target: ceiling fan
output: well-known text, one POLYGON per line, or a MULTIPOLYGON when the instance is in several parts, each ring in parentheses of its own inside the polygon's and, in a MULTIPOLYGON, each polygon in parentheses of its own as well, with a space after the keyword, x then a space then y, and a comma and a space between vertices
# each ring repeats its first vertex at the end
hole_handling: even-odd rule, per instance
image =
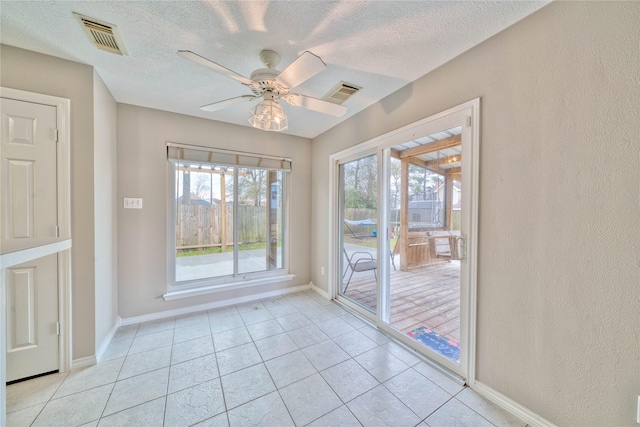
POLYGON ((277 101, 281 99, 291 105, 339 117, 346 113, 346 107, 319 99, 291 92, 292 89, 325 69, 326 65, 319 57, 307 51, 303 53, 292 63, 282 71, 278 71, 276 67, 280 61, 280 56, 277 52, 270 50, 263 50, 260 54, 260 59, 267 68, 258 69, 251 73, 250 78, 245 77, 193 52, 186 50, 179 50, 178 55, 234 80, 248 87, 254 95, 244 95, 220 101, 200 107, 204 111, 216 111, 234 104, 251 101, 260 98, 264 99, 251 110, 249 121, 253 127, 269 131, 282 131, 288 128, 288 122, 285 112, 277 101))

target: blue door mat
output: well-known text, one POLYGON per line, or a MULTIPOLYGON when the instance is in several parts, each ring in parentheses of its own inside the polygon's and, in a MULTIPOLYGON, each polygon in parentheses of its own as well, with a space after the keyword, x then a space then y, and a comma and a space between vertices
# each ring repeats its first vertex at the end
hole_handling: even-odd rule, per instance
POLYGON ((421 326, 407 334, 408 336, 445 357, 459 364, 460 355, 459 352, 459 344, 452 340, 433 331, 425 326, 421 326))

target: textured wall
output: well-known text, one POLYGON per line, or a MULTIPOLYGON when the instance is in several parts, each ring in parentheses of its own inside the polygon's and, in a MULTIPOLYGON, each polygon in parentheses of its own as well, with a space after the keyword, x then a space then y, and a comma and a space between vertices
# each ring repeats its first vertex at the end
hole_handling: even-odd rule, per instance
POLYGON ((0 84, 5 87, 71 99, 71 232, 73 240, 72 256, 73 328, 73 360, 94 355, 95 318, 94 313, 95 303, 94 286, 95 282, 94 255, 94 195, 93 164, 94 156, 93 137, 93 69, 89 66, 5 45, 1 45, 0 54, 0 84))
MULTIPOLYGON (((312 229, 328 230, 328 155, 479 96, 482 100, 481 126, 477 344, 477 379, 558 425, 634 425, 636 397, 640 389, 640 125, 640 2, 560 2, 551 4, 317 138, 313 140, 312 229)), ((326 290, 326 277, 319 274, 328 259, 327 232, 315 237, 312 252, 312 281, 326 290)))
POLYGON ((118 208, 118 253, 119 313, 122 318, 136 316, 235 297, 309 283, 310 279, 309 263, 311 234, 310 219, 311 198, 310 193, 311 178, 310 174, 311 146, 309 139, 262 131, 214 121, 123 104, 118 104, 117 112, 118 132, 118 200, 128 197, 142 197, 144 209, 140 210, 123 209, 120 202, 118 208), (167 291, 167 202, 166 141, 291 157, 293 161, 293 170, 290 176, 290 205, 289 218, 291 241, 291 273, 296 275, 294 281, 165 302, 161 296, 167 291))
POLYGON ((117 307, 117 185, 116 128, 116 102, 97 72, 94 69, 94 153, 95 233, 95 340, 96 352, 116 323, 118 314, 117 307))

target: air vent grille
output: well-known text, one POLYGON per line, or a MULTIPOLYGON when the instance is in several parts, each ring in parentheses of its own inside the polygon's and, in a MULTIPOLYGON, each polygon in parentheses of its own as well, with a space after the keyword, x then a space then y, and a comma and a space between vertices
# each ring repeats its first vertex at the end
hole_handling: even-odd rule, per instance
POLYGON ((74 13, 74 14, 81 24, 86 34, 93 45, 102 50, 121 55, 125 55, 127 54, 116 26, 99 20, 74 13))
POLYGON ((353 84, 341 81, 324 96, 323 99, 329 102, 337 104, 342 104, 348 99, 355 94, 361 90, 362 88, 353 84))

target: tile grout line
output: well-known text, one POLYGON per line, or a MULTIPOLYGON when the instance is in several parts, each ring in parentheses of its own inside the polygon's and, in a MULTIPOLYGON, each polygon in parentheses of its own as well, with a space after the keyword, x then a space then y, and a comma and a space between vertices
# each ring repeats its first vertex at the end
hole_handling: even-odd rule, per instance
POLYGON ((491 425, 496 426, 496 424, 474 409, 461 400, 456 397, 463 392, 468 387, 464 386, 466 387, 464 388, 457 393, 454 397, 456 400, 484 419, 491 424, 491 425))
MULTIPOLYGON (((108 415, 104 417, 104 412, 112 395, 116 385, 119 381, 123 381, 163 369, 168 368, 170 374, 171 360, 171 355, 168 367, 161 367, 144 372, 122 379, 118 379, 126 362, 128 357, 144 353, 148 351, 156 351, 163 348, 163 347, 154 348, 137 353, 129 354, 133 342, 127 351, 122 364, 119 370, 108 398, 104 408, 98 421, 102 420, 104 418, 132 409, 160 398, 160 397, 141 402, 131 407, 125 408, 108 415)), ((138 333, 140 324, 138 324, 134 338, 138 337, 138 333)), ((164 332, 170 330, 169 329, 156 332, 164 332)), ((165 408, 166 406, 166 395, 165 393, 165 408)), ((171 346, 173 352, 173 340, 171 346)), ((142 334, 141 336, 150 335, 148 334, 142 334)), ((163 416, 163 423, 164 421, 164 414, 163 416)), ((167 386, 168 388, 168 381, 167 386)))
POLYGON ((167 383, 164 398, 164 405, 162 415, 162 423, 163 427, 165 426, 168 406, 169 394, 169 387, 171 379, 171 370, 174 351, 175 339, 175 318, 174 321, 174 328, 172 336, 171 345, 171 353, 169 359, 169 371, 167 375, 167 383))
MULTIPOLYGON (((212 342, 214 350, 214 355, 216 362, 216 367, 218 374, 218 380, 220 384, 223 402, 225 410, 224 413, 227 420, 227 425, 230 426, 229 411, 227 407, 225 394, 224 393, 224 387, 222 381, 222 376, 219 364, 218 359, 216 348, 215 341, 213 337, 213 332, 211 328, 210 317, 207 315, 208 319, 209 329, 210 329, 212 342)), ((247 326, 244 326, 245 331, 247 326)), ((218 414, 213 417, 220 415, 218 414)))
MULTIPOLYGON (((275 388, 275 392, 277 393, 283 404, 291 420, 295 424, 295 423, 289 409, 284 401, 281 394, 280 395, 280 390, 276 384, 273 377, 271 373, 266 365, 266 362, 257 347, 256 342, 252 335, 249 333, 250 338, 260 357, 262 361, 261 363, 264 367, 275 388)), ((258 397, 242 404, 233 409, 235 409, 268 395, 269 393, 258 397)), ((230 426, 229 410, 227 410, 227 419, 230 426)), ((273 315, 265 305, 265 307, 270 315, 274 316, 273 315)), ((276 317, 273 317, 275 321, 279 324, 276 317)), ((287 331, 282 332, 288 336, 287 331)), ((262 339, 270 338, 271 337, 266 337, 262 339)), ((245 329, 247 326, 245 323, 245 329)), ((282 357, 281 355, 277 357, 282 357)))
MULTIPOLYGON (((352 360, 370 375, 372 375, 363 365, 356 360, 356 357, 371 351, 380 349, 407 365, 407 368, 402 370, 386 380, 388 381, 411 369, 415 371, 422 377, 428 380, 436 386, 449 394, 449 393, 421 372, 413 368, 423 361, 420 361, 413 365, 404 361, 404 360, 390 352, 385 346, 387 343, 380 344, 366 334, 362 332, 366 326, 372 327, 364 323, 361 325, 352 325, 342 318, 344 316, 351 315, 349 311, 335 305, 340 311, 330 310, 327 305, 323 305, 311 298, 318 305, 317 309, 324 309, 331 313, 331 317, 317 322, 309 318, 298 306, 307 307, 305 301, 301 301, 297 304, 298 300, 293 298, 289 300, 285 298, 286 303, 281 306, 287 305, 297 311, 277 316, 269 310, 270 306, 266 305, 262 300, 255 300, 260 302, 260 306, 272 317, 248 324, 247 321, 252 321, 248 315, 243 317, 242 313, 252 313, 246 310, 241 313, 238 309, 237 305, 234 306, 236 312, 231 312, 223 316, 222 319, 237 315, 242 323, 242 327, 249 335, 250 342, 259 355, 262 367, 267 371, 270 379, 274 385, 280 399, 284 404, 284 400, 280 391, 284 388, 304 380, 314 375, 318 374, 322 380, 337 397, 341 403, 341 406, 345 406, 351 415, 357 420, 356 416, 347 405, 349 403, 381 385, 396 398, 399 399, 385 384, 374 377, 377 385, 370 389, 352 398, 346 402, 341 399, 332 385, 327 382, 322 373, 338 365, 352 360), (299 352, 307 362, 309 362, 314 369, 314 373, 297 380, 280 388, 276 385, 272 374, 266 366, 266 362, 294 353, 299 352), (327 340, 325 340, 301 347, 295 342, 289 334, 294 331, 308 327, 314 326, 326 335, 324 331, 318 327, 319 323, 331 321, 335 319, 340 319, 351 327, 349 331, 343 331, 334 336, 327 336, 327 340), (323 343, 330 340, 334 346, 335 345, 346 353, 347 359, 325 368, 320 372, 303 351, 303 350, 309 347, 323 343), (258 349, 257 341, 266 340, 280 335, 284 335, 295 344, 296 349, 284 353, 266 360, 258 349), (356 331, 361 333, 360 334, 366 338, 367 344, 370 340, 376 346, 353 356, 346 351, 336 340, 337 338, 356 331), (267 336, 257 340, 247 331, 254 325, 271 320, 274 320, 279 325, 282 332, 267 336), (279 320, 287 316, 300 314, 312 322, 311 324, 287 330, 283 327, 279 320)), ((175 343, 175 332, 177 328, 177 318, 174 317, 170 319, 173 323, 171 328, 140 334, 140 328, 143 323, 138 324, 132 338, 131 343, 126 351, 114 382, 110 383, 112 387, 98 421, 104 418, 104 414, 115 389, 116 384, 120 381, 159 370, 165 368, 163 367, 140 373, 121 380, 118 379, 122 373, 128 358, 133 355, 130 352, 136 339, 155 333, 172 330, 171 350, 167 376, 167 383, 164 395, 165 400, 163 411, 163 423, 165 425, 168 405, 169 387, 171 380, 171 368, 174 366, 173 361, 173 357, 175 350, 175 345, 180 343, 175 343)), ((218 357, 218 351, 214 341, 210 313, 216 310, 203 310, 197 314, 207 313, 206 320, 209 331, 208 336, 211 342, 218 372, 217 380, 219 381, 227 422, 230 423, 229 410, 226 401, 218 357)), ((426 423, 426 419, 430 417, 453 399, 461 403, 479 417, 489 422, 490 424, 495 425, 481 414, 465 403, 457 399, 457 396, 464 391, 465 387, 463 387, 421 421, 426 423)), ((69 378, 69 372, 55 389, 31 423, 36 421, 48 404, 54 400, 53 397, 69 378)), ((271 393, 271 392, 247 401, 233 409, 236 409, 256 400, 262 398, 271 393)), ((140 403, 130 408, 126 408, 111 415, 143 405, 155 399, 140 403)), ((309 422, 312 423, 334 411, 340 407, 338 407, 322 415, 314 420, 309 422)), ((180 327, 184 328, 189 328, 202 322, 194 322, 180 327)), ((226 374, 228 375, 259 364, 248 366, 226 374)), ((419 416, 401 400, 400 400, 406 408, 412 413, 419 416)), ((285 403, 285 408, 290 418, 293 420, 290 410, 285 403)), ((240 327, 217 332, 218 333, 229 332, 240 327)), ((199 358, 197 357, 177 363, 184 363, 199 358)), ((197 337, 183 342, 199 339, 202 337, 197 337)), ((216 417, 222 413, 206 418, 209 419, 216 417)), ((144 351, 155 351, 159 349, 155 348, 144 351)), ((237 347, 241 345, 235 345, 227 350, 237 347)), ((198 422, 206 421, 206 419, 197 421, 198 422)), ((204 357, 207 355, 202 355, 198 357, 204 357)), ((101 386, 91 387, 93 389, 101 386)), ((377 331, 373 327, 372 331, 377 331)), ((333 334, 337 331, 330 332, 333 334)), ((353 316, 357 320, 361 320, 353 316)), ((133 353, 138 354, 143 352, 133 353)), ((116 342, 120 340, 113 340, 116 342)))

